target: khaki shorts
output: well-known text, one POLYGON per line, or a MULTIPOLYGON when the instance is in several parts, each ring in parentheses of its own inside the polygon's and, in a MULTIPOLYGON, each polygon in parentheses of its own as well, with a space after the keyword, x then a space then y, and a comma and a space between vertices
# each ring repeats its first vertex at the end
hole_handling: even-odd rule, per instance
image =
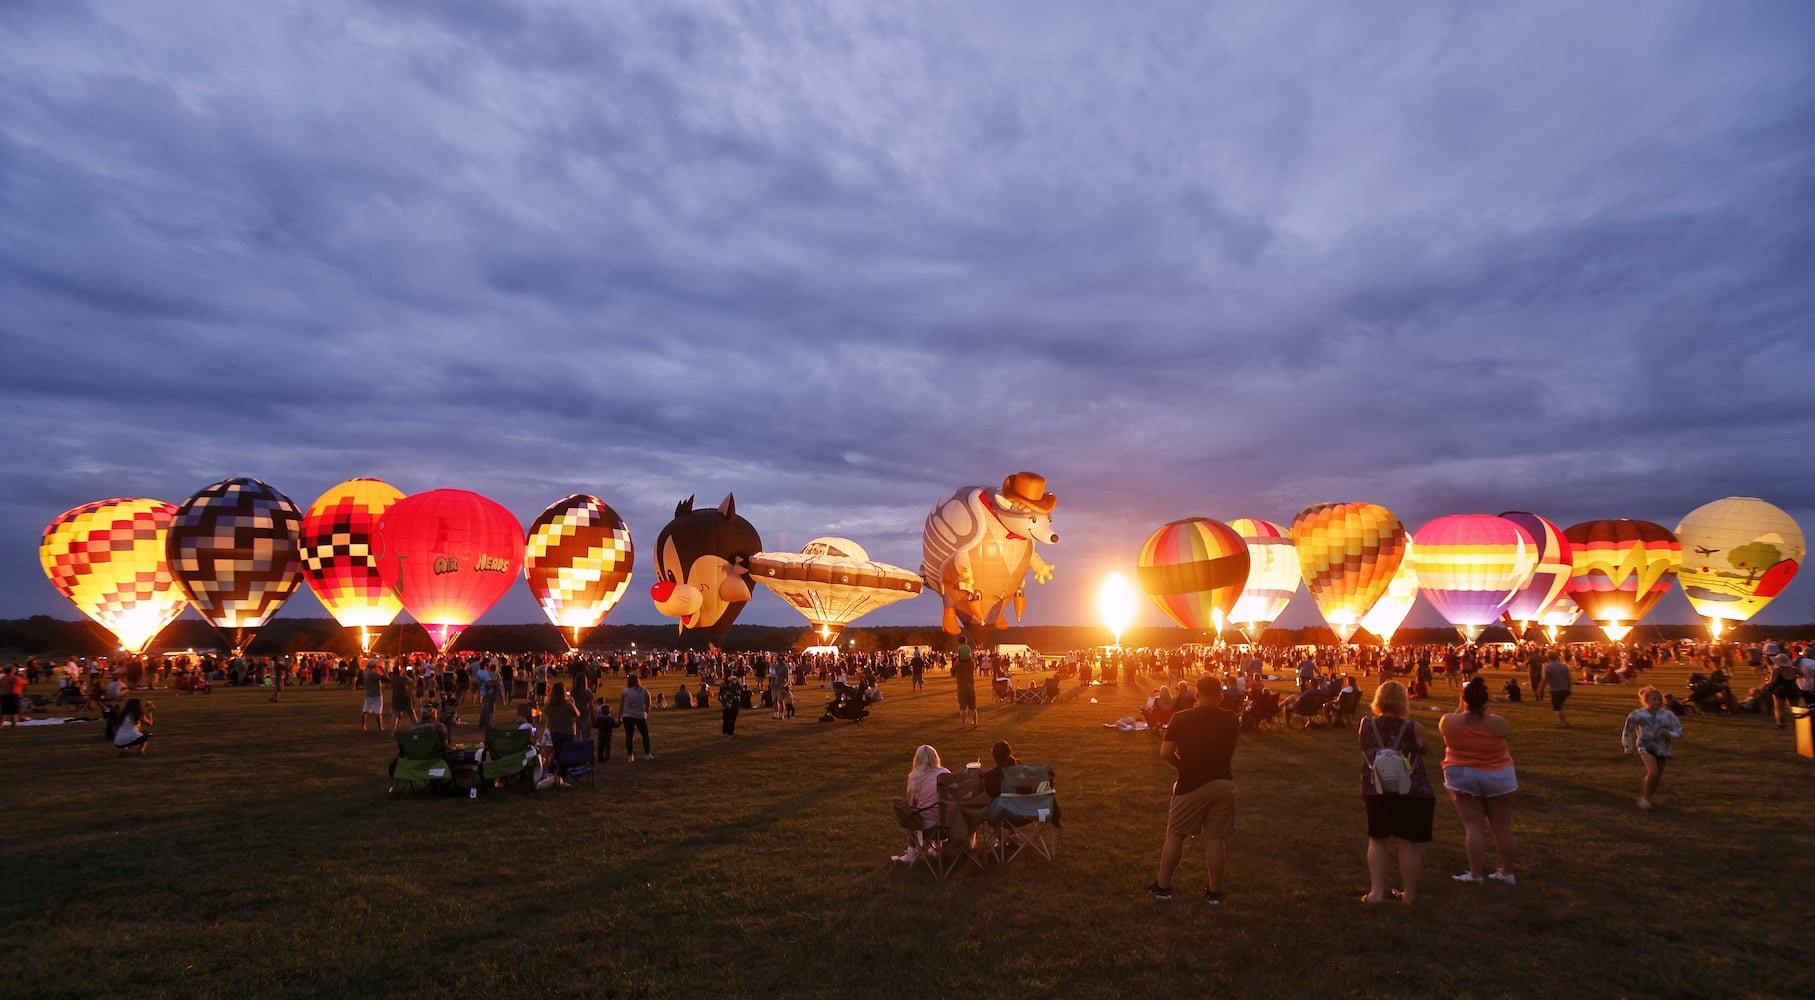
POLYGON ((1172 796, 1168 814, 1167 835, 1185 838, 1196 835, 1225 840, 1233 830, 1235 817, 1235 784, 1233 780, 1224 779, 1212 781, 1192 791, 1172 796))

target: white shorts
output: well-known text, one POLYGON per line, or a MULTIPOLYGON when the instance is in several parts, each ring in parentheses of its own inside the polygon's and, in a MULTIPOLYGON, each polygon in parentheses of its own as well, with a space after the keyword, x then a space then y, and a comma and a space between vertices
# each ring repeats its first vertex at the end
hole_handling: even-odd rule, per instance
POLYGON ((1512 766, 1494 770, 1482 770, 1460 765, 1451 765, 1443 767, 1445 787, 1450 791, 1485 798, 1495 798, 1513 793, 1517 788, 1515 772, 1512 766))
POLYGON ((368 697, 363 700, 362 714, 367 713, 382 713, 383 709, 383 701, 382 697, 368 697))

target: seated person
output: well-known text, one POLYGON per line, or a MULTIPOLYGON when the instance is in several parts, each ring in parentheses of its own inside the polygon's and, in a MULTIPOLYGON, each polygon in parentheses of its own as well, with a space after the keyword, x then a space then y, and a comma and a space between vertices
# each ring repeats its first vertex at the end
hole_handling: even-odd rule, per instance
POLYGON ((1664 697, 1665 702, 1664 709, 1675 714, 1680 718, 1689 714, 1689 708, 1673 694, 1666 693, 1664 697))
POLYGON ((991 756, 995 766, 983 773, 983 782, 985 791, 992 800, 1000 796, 1002 792, 1003 768, 1021 763, 1014 753, 1010 744, 1005 741, 998 741, 991 747, 991 756))
POLYGON ((1177 683, 1177 693, 1172 696, 1170 707, 1179 712, 1185 711, 1195 707, 1196 695, 1187 681, 1182 680, 1177 683))
POLYGON ((693 708, 692 694, 683 682, 676 693, 674 700, 674 707, 677 709, 689 709, 693 708))
POLYGON ((417 722, 402 731, 404 735, 424 733, 434 734, 437 739, 436 747, 438 753, 446 754, 453 749, 448 730, 438 719, 436 712, 431 710, 435 705, 431 703, 425 709, 417 722))
POLYGON ((1509 678, 1503 686, 1504 695, 1503 700, 1512 703, 1522 703, 1522 690, 1517 678, 1509 678))

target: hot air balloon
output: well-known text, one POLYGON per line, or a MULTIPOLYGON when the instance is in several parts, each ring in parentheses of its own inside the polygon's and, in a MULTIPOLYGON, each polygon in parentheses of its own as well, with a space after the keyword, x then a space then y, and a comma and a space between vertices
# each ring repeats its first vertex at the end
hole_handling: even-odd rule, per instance
POLYGON ((1538 554, 1537 565, 1530 581, 1515 593, 1505 609, 1503 617, 1515 636, 1521 639, 1531 624, 1540 620, 1543 614, 1566 590, 1573 568, 1570 544, 1559 527, 1547 519, 1529 512, 1506 512, 1500 516, 1524 528, 1536 543, 1538 554))
POLYGON ((1485 627, 1498 621, 1505 607, 1525 584, 1529 583, 1537 567, 1537 544, 1528 532, 1513 521, 1485 513, 1442 516, 1422 526, 1414 535, 1415 567, 1420 591, 1469 643, 1475 641, 1485 627))
POLYGON ((393 622, 403 607, 393 591, 383 581, 377 569, 376 534, 378 519, 405 494, 384 481, 371 478, 357 478, 337 484, 322 494, 303 515, 300 543, 304 574, 317 598, 342 627, 359 628, 361 649, 370 649, 370 628, 384 628, 393 622))
POLYGON ((609 506, 591 495, 575 494, 554 502, 539 514, 530 526, 523 571, 529 586, 552 625, 569 631, 571 648, 579 648, 588 632, 599 625, 628 590, 633 568, 634 550, 628 524, 609 506))
POLYGON ((1250 564, 1247 583, 1229 614, 1229 620, 1239 626, 1249 641, 1255 641, 1283 611, 1295 593, 1301 581, 1301 571, 1290 533, 1278 525, 1260 519, 1236 518, 1227 523, 1241 537, 1249 550, 1250 564))
POLYGON ((1051 517, 1057 502, 1055 495, 1046 491, 1046 479, 1037 473, 1022 471, 1006 477, 999 491, 983 486, 964 486, 937 502, 924 523, 921 577, 927 589, 943 598, 942 630, 956 636, 963 626, 1006 628, 1005 612, 1011 607, 1018 620, 1025 609, 1025 575, 1031 568, 1038 583, 1049 580, 1054 568, 1036 552, 1037 543, 1056 544, 1051 517))
POLYGON ((1647 521, 1622 519, 1582 522, 1564 530, 1572 549, 1573 570, 1568 592, 1575 602, 1602 630, 1611 641, 1620 642, 1669 590, 1681 563, 1681 546, 1674 534, 1661 526, 1647 521))
POLYGON ((690 627, 719 636, 727 632, 753 595, 748 581, 750 560, 762 549, 760 535, 752 523, 736 513, 734 495, 728 494, 717 508, 694 508, 692 495, 677 505, 674 518, 662 528, 655 539, 653 561, 657 580, 651 589, 651 598, 660 614, 677 619, 681 632, 690 627))
POLYGON ((445 651, 469 625, 491 608, 514 584, 522 569, 526 540, 518 521, 506 508, 487 498, 466 490, 439 489, 404 497, 388 509, 379 519, 379 572, 386 585, 396 593, 405 609, 425 628, 438 651, 445 651))
POLYGON ((923 586, 918 574, 905 568, 871 561, 865 548, 852 540, 835 537, 819 537, 807 543, 799 553, 758 552, 750 561, 751 575, 782 598, 819 629, 821 644, 831 644, 848 624, 871 611, 919 594, 923 586))
POLYGON ((1365 503, 1324 503, 1307 507, 1296 516, 1291 531, 1304 581, 1326 622, 1343 642, 1348 641, 1368 611, 1386 591, 1404 559, 1408 537, 1398 517, 1382 506, 1365 503))
POLYGON ((1383 646, 1390 646, 1394 635, 1415 604, 1419 593, 1418 578, 1415 565, 1416 547, 1414 542, 1408 540, 1404 558, 1385 592, 1361 619, 1361 627, 1381 640, 1383 646))
POLYGON ((1244 540, 1231 526, 1207 518, 1195 517, 1170 522, 1153 532, 1144 542, 1137 561, 1137 575, 1142 591, 1177 624, 1189 630, 1220 630, 1250 577, 1250 553, 1244 540))
POLYGON ((255 478, 228 478, 203 489, 180 506, 167 536, 167 557, 173 574, 203 618, 225 637, 236 654, 244 648, 302 583, 300 548, 302 514, 288 497, 255 478))
POLYGON ((1553 644, 1557 642, 1561 630, 1574 624, 1581 614, 1580 608, 1566 592, 1560 595, 1540 615, 1538 620, 1545 628, 1550 640, 1553 644))
POLYGON ((1757 498, 1729 497, 1701 506, 1681 520, 1675 532, 1682 546, 1683 562, 1679 575, 1685 594, 1697 613, 1708 619, 1713 636, 1718 639, 1727 622, 1745 622, 1775 598, 1793 579, 1807 553, 1802 528, 1784 510, 1757 498))
POLYGON ((189 601, 171 573, 166 557, 166 535, 178 509, 174 505, 153 499, 111 499, 89 503, 65 512, 45 527, 40 548, 41 565, 54 586, 83 613, 113 634, 122 648, 139 655, 166 625, 180 615, 189 601))

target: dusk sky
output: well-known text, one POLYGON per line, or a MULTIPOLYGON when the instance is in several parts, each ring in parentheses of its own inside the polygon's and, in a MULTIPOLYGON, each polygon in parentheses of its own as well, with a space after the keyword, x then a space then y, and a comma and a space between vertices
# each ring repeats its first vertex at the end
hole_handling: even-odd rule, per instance
MULTIPOLYGON (((261 477, 304 508, 336 481, 373 475, 409 493, 458 486, 498 499, 524 523, 565 494, 594 493, 626 517, 638 546, 636 576, 610 623, 655 623, 649 544, 684 497, 715 505, 728 491, 774 551, 826 534, 853 537, 877 559, 917 570, 925 514, 954 488, 1033 469, 1058 497, 1053 582, 1028 586, 1030 623, 1092 624, 1095 587, 1164 522, 1191 515, 1289 522, 1308 503, 1359 500, 1387 505, 1411 528, 1446 513, 1532 510, 1560 523, 1629 516, 1665 525, 1723 495, 1761 496, 1815 526, 1815 3, 1781 3, 869 3, 129 2, 26 1, 0 18, 0 617, 78 615, 37 566, 40 532, 68 507, 115 496, 182 500, 228 475, 261 477)), ((1792 624, 1815 619, 1815 574, 1806 573, 1757 620, 1792 624)), ((938 600, 927 594, 862 622, 937 624, 938 600)), ((741 623, 805 624, 762 589, 741 623)), ((484 621, 541 620, 521 584, 484 621)), ((1651 620, 1693 621, 1678 593, 1651 620)), ((1281 624, 1318 620, 1302 592, 1281 624)), ((325 614, 304 592, 280 616, 325 614)))

